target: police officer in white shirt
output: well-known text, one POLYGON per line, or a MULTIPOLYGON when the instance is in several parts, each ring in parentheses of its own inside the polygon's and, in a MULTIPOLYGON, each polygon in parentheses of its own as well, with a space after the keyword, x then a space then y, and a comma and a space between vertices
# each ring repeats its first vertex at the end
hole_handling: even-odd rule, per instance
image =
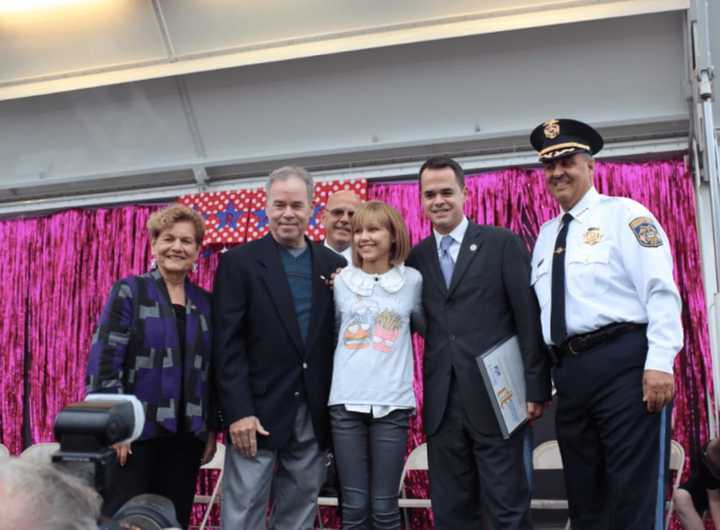
POLYGON ((648 530, 663 527, 664 472, 667 468, 674 357, 683 345, 680 297, 673 279, 672 260, 667 236, 650 211, 630 198, 603 196, 593 186, 594 156, 603 146, 602 136, 589 125, 570 119, 553 119, 536 127, 529 138, 543 165, 547 188, 562 207, 561 214, 542 225, 533 253, 531 280, 540 304, 544 341, 549 345, 555 366, 553 376, 559 398, 556 419, 557 436, 562 455, 571 519, 575 530, 648 530))

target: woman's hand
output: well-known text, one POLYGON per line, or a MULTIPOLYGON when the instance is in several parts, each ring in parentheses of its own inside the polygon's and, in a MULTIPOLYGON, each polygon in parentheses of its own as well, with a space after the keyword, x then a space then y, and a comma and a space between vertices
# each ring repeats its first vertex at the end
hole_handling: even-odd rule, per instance
POLYGON ((216 441, 216 433, 211 431, 208 436, 203 453, 201 460, 201 465, 204 465, 210 462, 215 455, 217 446, 216 441))
POLYGON ((131 448, 131 444, 127 443, 117 443, 112 446, 116 453, 117 461, 119 462, 120 466, 124 466, 127 462, 128 456, 132 454, 131 448))

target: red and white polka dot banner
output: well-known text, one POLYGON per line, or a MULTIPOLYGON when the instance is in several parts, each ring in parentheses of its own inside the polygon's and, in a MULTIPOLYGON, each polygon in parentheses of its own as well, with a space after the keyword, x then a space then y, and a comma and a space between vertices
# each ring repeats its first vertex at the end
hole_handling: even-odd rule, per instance
MULTIPOLYGON (((194 209, 202 215, 206 224, 205 245, 220 245, 242 243, 263 237, 269 230, 268 219, 265 212, 266 196, 264 188, 255 189, 202 193, 178 197, 178 202, 194 209)), ((321 240, 324 236, 325 231, 321 221, 323 211, 330 195, 337 191, 346 190, 354 191, 362 200, 367 200, 367 179, 353 179, 352 180, 320 182, 315 185, 313 208, 307 232, 308 237, 313 240, 321 240)))

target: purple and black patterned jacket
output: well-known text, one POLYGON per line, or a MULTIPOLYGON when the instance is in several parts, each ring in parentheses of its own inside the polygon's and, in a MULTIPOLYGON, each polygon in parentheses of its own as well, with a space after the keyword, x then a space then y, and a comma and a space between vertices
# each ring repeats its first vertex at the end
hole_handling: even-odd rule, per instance
POLYGON ((164 282, 157 269, 141 275, 124 278, 113 285, 109 298, 103 310, 93 339, 88 361, 86 388, 87 393, 118 393, 133 394, 142 402, 147 419, 140 440, 177 433, 179 400, 185 380, 185 401, 184 430, 201 436, 208 430, 218 430, 209 365, 211 357, 211 302, 209 293, 186 279, 186 348, 184 362, 180 362, 180 348, 174 311, 164 282), (181 371, 181 365, 186 369, 185 379, 181 371))

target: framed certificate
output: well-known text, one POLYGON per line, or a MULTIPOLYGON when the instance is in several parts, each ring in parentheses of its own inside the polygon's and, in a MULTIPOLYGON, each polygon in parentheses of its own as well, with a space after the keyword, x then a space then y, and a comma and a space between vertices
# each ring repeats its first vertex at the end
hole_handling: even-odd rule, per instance
POLYGON ((513 336, 503 340, 489 350, 477 356, 476 361, 482 376, 497 418, 502 435, 506 440, 519 427, 527 421, 526 390, 523 358, 517 336, 513 336))

